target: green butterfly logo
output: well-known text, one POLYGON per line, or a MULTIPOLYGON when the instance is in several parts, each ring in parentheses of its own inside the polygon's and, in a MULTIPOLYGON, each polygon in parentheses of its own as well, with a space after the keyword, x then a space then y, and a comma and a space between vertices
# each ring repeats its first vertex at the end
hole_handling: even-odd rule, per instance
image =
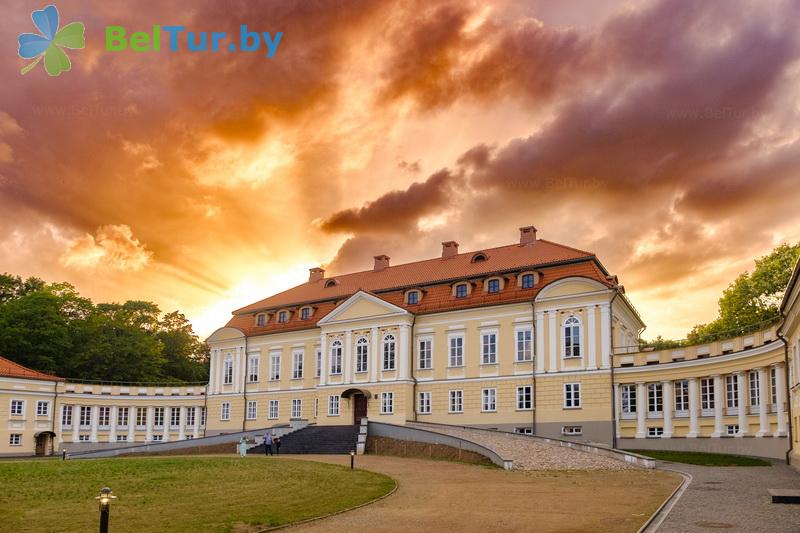
POLYGON ((85 28, 82 22, 72 22, 59 30, 59 14, 57 9, 54 5, 50 5, 41 10, 33 11, 31 17, 34 24, 41 34, 27 33, 20 34, 18 38, 19 47, 18 55, 23 58, 36 60, 21 69, 23 75, 30 71, 43 59, 45 71, 51 76, 58 76, 63 72, 71 70, 71 63, 63 48, 74 49, 83 49, 85 45, 85 28))

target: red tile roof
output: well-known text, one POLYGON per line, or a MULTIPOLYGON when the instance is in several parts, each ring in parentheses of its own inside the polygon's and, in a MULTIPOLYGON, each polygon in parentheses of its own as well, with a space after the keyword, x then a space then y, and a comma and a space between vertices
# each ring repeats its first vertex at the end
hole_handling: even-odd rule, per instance
POLYGON ((417 314, 532 300, 542 287, 557 279, 574 276, 589 277, 610 287, 617 284, 592 253, 540 239, 531 244, 523 245, 517 244, 459 254, 447 259, 439 258, 392 266, 380 271, 372 270, 342 275, 305 283, 235 311, 227 326, 241 329, 247 336, 312 328, 322 318, 348 297, 360 290, 373 292, 383 299, 417 314), (541 272, 541 278, 533 289, 520 289, 510 280, 500 293, 490 294, 477 287, 467 298, 454 298, 451 291, 451 281, 480 279, 494 273, 519 272, 527 269, 534 269, 541 272), (314 311, 309 320, 301 320, 298 312, 293 312, 286 323, 278 324, 272 316, 265 326, 255 326, 255 313, 266 310, 273 311, 282 308, 296 309, 305 304, 313 305, 314 311), (403 288, 419 287, 425 292, 419 304, 409 305, 404 302, 403 288), (487 260, 473 263, 471 258, 480 251, 487 256, 487 260), (326 288, 325 283, 334 278, 338 284, 326 288))
POLYGON ((52 381, 64 381, 64 379, 53 375, 43 373, 27 368, 1 356, 0 357, 0 377, 11 377, 29 379, 52 381))

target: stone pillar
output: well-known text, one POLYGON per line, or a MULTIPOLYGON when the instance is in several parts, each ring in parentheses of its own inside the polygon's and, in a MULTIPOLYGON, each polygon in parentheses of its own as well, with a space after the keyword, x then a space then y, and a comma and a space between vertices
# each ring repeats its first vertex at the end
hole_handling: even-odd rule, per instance
POLYGON ((152 441, 154 416, 153 406, 147 406, 146 429, 146 435, 145 439, 147 443, 152 441))
POLYGON ((699 409, 698 378, 688 378, 689 400, 689 412, 690 418, 689 431, 686 436, 688 438, 696 438, 699 434, 699 428, 698 411, 699 409))
POLYGON ((163 436, 162 442, 167 442, 170 440, 171 422, 172 407, 164 407, 163 436))
POLYGON ((110 410, 109 427, 108 442, 116 442, 117 417, 118 413, 118 407, 115 405, 111 406, 110 410))
POLYGON ((329 355, 327 352, 326 340, 326 336, 323 332, 320 335, 320 348, 321 352, 320 361, 320 370, 319 385, 325 385, 326 381, 327 367, 327 362, 329 355))
POLYGON ((128 435, 127 440, 132 443, 135 442, 135 433, 136 419, 137 411, 136 406, 128 406, 128 435))
POLYGON ((756 434, 755 437, 762 437, 769 436, 770 432, 770 425, 768 417, 769 394, 768 381, 769 378, 766 367, 758 368, 758 384, 759 406, 759 430, 756 434))
POLYGON ((614 383, 613 388, 614 392, 615 418, 615 432, 618 439, 621 433, 620 430, 620 420, 621 416, 620 409, 620 383, 614 383))
POLYGON ((774 365, 776 374, 776 406, 777 428, 775 435, 776 436, 782 437, 787 435, 787 420, 785 408, 785 396, 786 382, 785 365, 781 364, 774 365))
POLYGON ((637 431, 635 437, 638 438, 646 438, 646 422, 645 420, 647 405, 646 387, 644 382, 637 382, 636 405, 637 411, 637 431))
POLYGON ((738 420, 739 430, 735 437, 743 437, 749 433, 749 429, 747 409, 747 384, 744 373, 740 371, 736 373, 738 398, 738 420))
POLYGON ((593 370, 597 368, 596 345, 596 322, 595 318, 596 308, 590 305, 587 309, 587 339, 588 346, 586 351, 588 358, 588 369, 593 370))
POLYGON ((72 405, 72 442, 75 443, 79 442, 80 416, 80 405, 72 405))
POLYGON ((91 425, 90 442, 97 442, 98 437, 99 411, 99 406, 95 405, 91 407, 91 425))
POLYGON ((346 384, 351 383, 353 371, 352 350, 352 330, 347 328, 345 335, 345 340, 343 348, 343 365, 342 374, 343 383, 346 384))
POLYGON ((370 343, 368 366, 369 374, 369 380, 372 382, 378 381, 379 350, 379 332, 377 327, 371 328, 370 343))
POLYGON ((218 359, 217 355, 217 351, 218 350, 214 349, 210 351, 209 374, 209 393, 214 395, 216 385, 217 373, 215 368, 218 359))
POLYGON ((549 321, 549 329, 548 333, 549 337, 549 363, 548 372, 557 372, 557 356, 558 358, 557 349, 558 345, 557 340, 556 311, 548 311, 549 321))
POLYGON ((199 437, 200 420, 202 412, 200 407, 191 407, 191 409, 194 409, 194 419, 193 432, 192 434, 194 439, 199 437))
POLYGON ((186 411, 186 407, 181 405, 180 409, 179 422, 179 433, 178 440, 185 440, 186 411))
POLYGON ((411 357, 410 356, 410 326, 406 324, 402 324, 400 327, 399 350, 399 362, 400 366, 399 371, 399 379, 405 380, 409 379, 409 370, 411 357))
POLYGON ((611 317, 610 304, 604 304, 600 307, 601 317, 601 368, 606 369, 611 366, 611 359, 613 347, 612 345, 611 330, 611 317))
POLYGON ((674 405, 673 392, 673 383, 668 380, 661 381, 662 387, 662 405, 663 427, 663 431, 662 438, 671 438, 673 431, 673 409, 674 405))
POLYGON ((64 413, 68 406, 62 405, 60 410, 56 412, 56 405, 54 401, 53 411, 53 415, 59 417, 58 426, 59 427, 58 434, 58 442, 59 444, 64 441, 63 436, 63 429, 64 431, 63 423, 64 413))
POLYGON ((725 398, 724 383, 721 375, 713 375, 714 383, 714 431, 711 436, 714 437, 719 437, 724 433, 723 420, 725 405, 725 398))
POLYGON ((536 324, 534 332, 536 340, 536 349, 535 353, 536 365, 536 372, 541 373, 545 372, 544 363, 544 313, 540 311, 536 311, 536 324))

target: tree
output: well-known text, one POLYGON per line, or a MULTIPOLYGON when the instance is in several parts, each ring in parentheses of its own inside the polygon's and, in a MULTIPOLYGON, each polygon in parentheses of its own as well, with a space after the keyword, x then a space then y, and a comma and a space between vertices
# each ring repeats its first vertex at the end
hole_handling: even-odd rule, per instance
POLYGON ((160 321, 157 337, 162 343, 165 360, 164 373, 169 376, 184 381, 204 381, 208 379, 209 350, 207 345, 199 340, 192 328, 191 324, 182 313, 177 311, 166 314, 160 321))
POLYGON ((44 281, 38 278, 32 277, 25 280, 18 276, 15 276, 5 273, 0 275, 0 304, 19 298, 27 294, 43 289, 45 285, 44 281))

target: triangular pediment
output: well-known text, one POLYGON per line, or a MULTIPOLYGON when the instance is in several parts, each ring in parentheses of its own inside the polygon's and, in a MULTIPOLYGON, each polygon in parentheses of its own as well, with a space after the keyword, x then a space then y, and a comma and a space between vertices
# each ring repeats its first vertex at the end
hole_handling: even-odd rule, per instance
POLYGON ((359 291, 347 299, 335 309, 318 322, 319 325, 351 321, 372 318, 379 318, 391 316, 398 316, 409 315, 408 311, 398 306, 388 302, 372 294, 363 291, 359 291))

